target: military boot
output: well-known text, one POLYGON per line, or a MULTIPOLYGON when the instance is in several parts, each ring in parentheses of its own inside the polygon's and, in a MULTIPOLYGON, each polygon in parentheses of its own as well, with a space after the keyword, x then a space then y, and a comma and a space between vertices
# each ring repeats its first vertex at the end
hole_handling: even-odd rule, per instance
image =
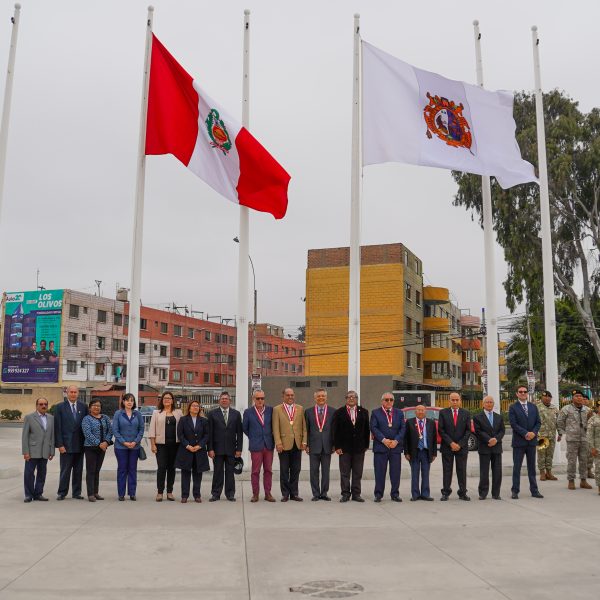
POLYGON ((574 480, 569 480, 568 483, 568 489, 571 490, 576 490, 574 480))
POLYGON ((559 479, 555 476, 554 475, 551 470, 548 470, 546 474, 546 479, 549 480, 555 481, 559 479))
POLYGON ((580 487, 586 489, 592 489, 592 486, 588 483, 586 479, 582 479, 580 483, 580 487))
POLYGON ((547 471, 544 470, 540 471, 540 480, 542 481, 546 481, 547 477, 546 472, 547 471))

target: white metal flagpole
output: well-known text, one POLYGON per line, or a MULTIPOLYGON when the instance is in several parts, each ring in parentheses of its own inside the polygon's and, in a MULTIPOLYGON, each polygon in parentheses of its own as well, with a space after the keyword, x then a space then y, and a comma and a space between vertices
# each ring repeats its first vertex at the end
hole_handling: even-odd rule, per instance
POLYGON ((14 15, 11 19, 13 25, 12 29, 7 72, 2 117, 0 128, 0 223, 1 225, 2 205, 4 186, 6 157, 8 134, 13 82, 15 58, 21 5, 17 3, 14 7, 14 15))
POLYGON ((152 39, 153 6, 148 6, 145 55, 140 121, 140 130, 138 152, 135 206, 133 229, 131 291, 129 309, 128 342, 127 361, 126 387, 127 393, 134 393, 137 399, 139 387, 139 351, 140 329, 141 280, 142 260, 145 179, 145 171, 146 159, 145 152, 150 63, 151 59, 152 39))
MULTIPOLYGON (((484 237, 485 290, 486 313, 487 317, 486 332, 486 357, 487 379, 487 392, 494 400, 494 411, 500 413, 499 355, 498 348, 497 313, 495 291, 495 266, 494 253, 495 249, 492 213, 491 186, 489 176, 482 176, 482 206, 484 237)), ((484 88, 482 59, 481 52, 481 34, 479 28, 479 21, 473 21, 475 46, 477 83, 480 87, 484 88)))
POLYGON ((535 90, 538 157, 539 182, 540 186, 540 207, 543 275, 544 313, 545 345, 546 373, 546 386, 552 395, 552 402, 555 406, 559 406, 559 391, 554 288, 553 261, 547 164, 543 101, 540 70, 539 43, 537 27, 533 25, 532 30, 535 90))
POLYGON ((361 52, 360 25, 360 16, 357 12, 354 16, 353 92, 352 137, 351 178, 351 212, 350 235, 349 280, 349 325, 348 348, 348 388, 357 392, 360 400, 360 264, 361 202, 362 153, 361 136, 361 52))
MULTIPOLYGON (((237 324, 236 400, 234 405, 238 410, 242 411, 248 407, 248 323, 249 287, 249 208, 239 205, 239 230, 238 237, 239 241, 238 268, 238 307, 237 324)), ((250 10, 246 9, 244 13, 243 79, 242 126, 249 128, 249 72, 250 10)))

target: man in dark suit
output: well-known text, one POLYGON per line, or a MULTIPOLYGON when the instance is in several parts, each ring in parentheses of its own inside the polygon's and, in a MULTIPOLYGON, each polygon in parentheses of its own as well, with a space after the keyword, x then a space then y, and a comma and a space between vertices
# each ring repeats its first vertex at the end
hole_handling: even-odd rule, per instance
POLYGON ((265 405, 265 391, 258 389, 252 393, 253 406, 244 411, 243 420, 243 430, 248 438, 252 466, 251 471, 251 483, 253 494, 251 499, 252 503, 258 502, 260 487, 260 472, 263 468, 263 484, 266 502, 276 502, 271 493, 272 485, 272 466, 274 450, 274 440, 272 430, 272 407, 265 405))
POLYGON ((81 494, 84 451, 84 438, 81 425, 83 418, 89 413, 86 403, 78 401, 79 390, 77 386, 72 385, 67 388, 67 397, 64 402, 56 407, 54 422, 55 444, 60 454, 60 474, 57 500, 64 500, 69 490, 69 483, 72 478, 72 498, 84 500, 81 494))
POLYGON ((543 498, 537 486, 536 469, 537 435, 541 427, 541 420, 536 405, 527 401, 528 391, 526 387, 519 386, 517 392, 517 401, 509 407, 509 420, 512 430, 513 465, 512 486, 512 499, 517 499, 520 491, 520 473, 524 455, 526 458, 531 495, 536 498, 543 498))
POLYGON ((36 411, 25 416, 22 433, 22 453, 25 461, 24 480, 24 502, 28 503, 32 501, 47 501, 43 494, 47 468, 47 462, 53 458, 55 453, 53 416, 48 414, 48 400, 42 397, 36 400, 36 411))
POLYGON ((334 448, 339 457, 341 494, 340 502, 347 502, 351 496, 353 501, 365 502, 361 495, 361 482, 363 471, 365 453, 369 446, 370 439, 369 418, 368 410, 358 405, 358 394, 350 389, 345 396, 346 404, 335 411, 332 427, 334 448))
POLYGON ((225 483, 225 495, 228 501, 235 501, 235 486, 234 469, 235 459, 241 456, 243 445, 243 437, 242 418, 240 412, 230 406, 231 401, 230 396, 227 392, 222 392, 219 398, 219 407, 211 411, 208 416, 209 425, 208 454, 213 461, 213 474, 211 496, 209 503, 219 500, 225 483))
POLYGON ((306 451, 309 455, 310 469, 310 482, 313 496, 312 501, 323 500, 327 501, 331 500, 327 493, 329 489, 331 456, 333 452, 332 423, 335 411, 327 405, 327 392, 321 388, 314 393, 315 406, 311 409, 305 411, 305 415, 308 440, 306 451))
POLYGON ((404 447, 405 455, 411 466, 411 501, 423 500, 428 501, 433 501, 430 492, 429 478, 430 466, 437 456, 437 432, 434 419, 426 419, 426 409, 424 405, 417 405, 415 409, 415 417, 407 420, 404 447), (419 486, 419 475, 421 482, 419 486))
POLYGON ((391 496, 392 501, 402 502, 399 492, 401 469, 401 461, 405 431, 405 423, 402 411, 393 407, 394 399, 393 394, 388 392, 382 395, 381 404, 381 409, 377 409, 372 412, 370 420, 370 428, 374 439, 373 446, 375 480, 374 501, 380 503, 384 493, 388 466, 390 470, 391 496))
POLYGON ((489 472, 491 463, 492 479, 492 499, 500 500, 500 492, 502 477, 502 439, 505 434, 505 426, 502 417, 494 411, 494 398, 487 395, 482 401, 483 412, 474 416, 473 421, 475 432, 479 442, 478 449, 480 465, 480 478, 478 490, 480 500, 485 500, 489 491, 489 472))
POLYGON ((468 440, 470 433, 470 413, 461 407, 461 395, 454 391, 449 397, 450 407, 441 410, 439 414, 438 427, 442 442, 440 448, 442 456, 443 478, 443 485, 441 501, 447 501, 452 492, 451 485, 453 473, 454 461, 456 461, 456 469, 459 488, 458 495, 461 500, 469 501, 471 497, 467 496, 466 477, 468 450, 468 440))

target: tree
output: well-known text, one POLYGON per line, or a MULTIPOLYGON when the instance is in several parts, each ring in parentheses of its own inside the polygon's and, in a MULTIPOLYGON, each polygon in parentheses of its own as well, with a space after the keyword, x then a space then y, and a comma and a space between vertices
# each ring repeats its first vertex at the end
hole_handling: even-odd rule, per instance
POLYGON ((303 342, 305 341, 306 327, 305 325, 302 325, 298 327, 298 334, 297 334, 295 339, 298 341, 303 342))
MULTIPOLYGON (((600 269, 598 261, 600 250, 600 110, 595 108, 586 114, 580 111, 577 103, 562 92, 556 90, 544 95, 544 103, 552 231, 555 291, 570 300, 580 320, 596 357, 600 361, 600 337, 596 328, 593 306, 597 303, 600 280, 600 269)), ((492 179, 493 219, 498 241, 503 249, 509 269, 504 285, 508 305, 511 311, 526 298, 535 313, 541 313, 542 299, 542 275, 541 242, 539 235, 539 188, 536 184, 521 185, 504 191, 492 179)), ((522 92, 515 95, 514 114, 517 125, 517 138, 523 157, 532 163, 537 165, 537 151, 534 95, 522 92)), ((478 176, 454 172, 453 176, 459 187, 453 203, 478 215, 481 223, 481 182, 478 176)))

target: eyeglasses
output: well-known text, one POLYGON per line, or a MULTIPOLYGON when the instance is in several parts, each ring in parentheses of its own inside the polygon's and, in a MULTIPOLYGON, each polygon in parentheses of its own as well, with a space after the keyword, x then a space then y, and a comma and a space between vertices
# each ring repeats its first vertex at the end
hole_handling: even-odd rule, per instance
POLYGON ((395 400, 392 398, 385 398, 384 397, 383 402, 392 402, 395 400))
POLYGON ((526 394, 528 393, 527 390, 518 390, 518 392, 516 393, 521 394, 526 394))

